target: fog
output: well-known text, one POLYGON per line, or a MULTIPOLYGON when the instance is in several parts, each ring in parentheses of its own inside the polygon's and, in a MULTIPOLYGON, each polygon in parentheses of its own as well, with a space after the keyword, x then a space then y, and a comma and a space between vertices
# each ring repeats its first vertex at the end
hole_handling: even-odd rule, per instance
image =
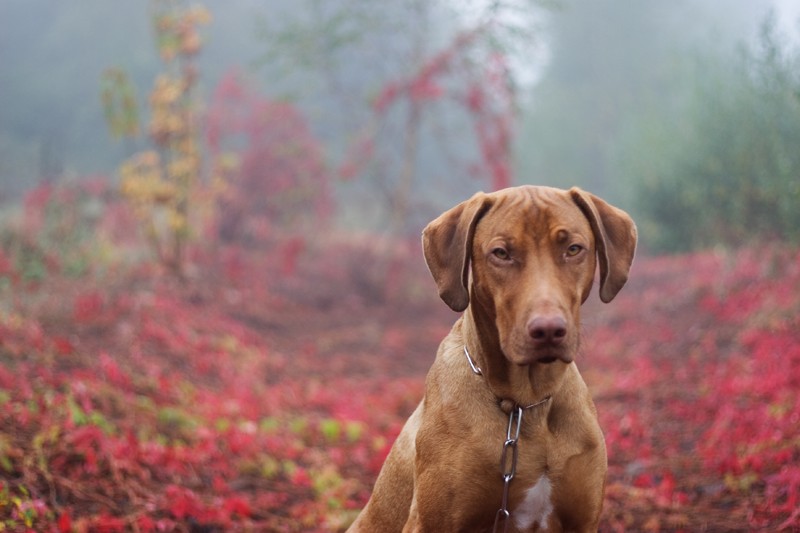
MULTIPOLYGON (((626 205, 634 211, 682 180, 699 165, 674 154, 686 149, 676 141, 698 132, 697 108, 707 108, 699 95, 742 84, 764 55, 764 24, 772 24, 773 45, 783 53, 773 69, 789 69, 796 56, 798 10, 793 3, 743 0, 726 2, 724 12, 712 0, 695 0, 664 4, 617 0, 535 2, 424 2, 412 0, 378 4, 353 0, 334 1, 206 2, 214 21, 202 29, 203 47, 196 60, 200 76, 197 93, 200 114, 208 112, 213 92, 227 72, 238 71, 249 86, 267 99, 291 102, 303 115, 322 150, 325 167, 332 176, 338 223, 347 228, 366 226, 414 232, 443 206, 464 198, 476 190, 521 183, 579 186, 626 205), (341 179, 338 170, 359 158, 355 175, 341 179), (376 111, 375 100, 390 93, 399 87, 384 109, 376 111), (484 98, 480 111, 468 98, 484 98)), ((99 101, 102 74, 111 67, 126 71, 135 87, 143 132, 149 115, 146 98, 161 68, 150 20, 154 4, 139 2, 7 0, 0 5, 0 198, 6 204, 40 181, 75 180, 100 175, 117 181, 120 163, 150 143, 145 134, 123 140, 112 139, 99 101)), ((674 247, 679 235, 650 238, 656 246, 674 247)), ((797 129, 777 133, 788 146, 797 129)), ((728 156, 697 154, 704 160, 728 156)), ((798 80, 789 74, 786 91, 798 80)))

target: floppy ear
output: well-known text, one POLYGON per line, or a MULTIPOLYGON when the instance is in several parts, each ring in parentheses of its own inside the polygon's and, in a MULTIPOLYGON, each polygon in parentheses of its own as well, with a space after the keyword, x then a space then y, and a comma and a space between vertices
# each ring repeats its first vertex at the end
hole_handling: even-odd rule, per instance
POLYGON ((447 211, 431 222, 423 231, 422 240, 424 256, 428 267, 437 285, 440 297, 453 310, 459 312, 465 310, 469 303, 468 283, 470 254, 475 227, 479 219, 491 205, 490 197, 480 191, 471 198, 447 211))
POLYGON ((569 192, 573 200, 588 219, 595 237, 600 274, 600 299, 606 303, 612 300, 627 281, 629 271, 634 257, 637 239, 637 229, 631 217, 623 211, 609 204, 597 197, 574 186, 569 192))

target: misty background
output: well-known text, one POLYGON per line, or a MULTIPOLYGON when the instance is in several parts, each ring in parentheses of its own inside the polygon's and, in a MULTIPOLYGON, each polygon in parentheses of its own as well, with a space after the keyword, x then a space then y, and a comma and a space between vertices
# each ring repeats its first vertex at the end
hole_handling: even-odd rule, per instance
MULTIPOLYGON (((308 126, 330 186, 336 224, 344 229, 365 228, 412 234, 442 210, 480 190, 508 184, 578 185, 628 210, 639 223, 644 251, 680 250, 768 238, 797 239, 800 234, 800 9, 790 1, 753 0, 652 2, 633 0, 555 0, 494 2, 441 0, 399 0, 380 2, 358 0, 205 1, 213 19, 203 30, 203 47, 197 58, 200 113, 213 108, 213 97, 222 80, 233 75, 251 91, 272 102, 290 102, 308 126), (491 87, 492 94, 476 92, 476 79, 491 87)), ((28 189, 45 181, 67 182, 100 175, 116 181, 122 161, 148 146, 147 134, 117 140, 110 134, 100 97, 102 75, 111 67, 127 72, 137 96, 140 123, 147 123, 149 89, 162 66, 153 39, 151 3, 126 1, 3 0, 0 4, 0 205, 9 210, 28 189)))

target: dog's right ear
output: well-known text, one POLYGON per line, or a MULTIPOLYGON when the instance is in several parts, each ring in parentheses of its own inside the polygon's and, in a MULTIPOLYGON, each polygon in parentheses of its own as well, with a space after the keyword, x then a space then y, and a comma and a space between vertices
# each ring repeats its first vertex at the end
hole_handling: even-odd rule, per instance
POLYGON ((466 309, 469 303, 468 281, 469 277, 469 265, 473 236, 477 222, 491 205, 491 198, 486 194, 480 191, 471 198, 447 211, 431 222, 423 231, 422 239, 424 256, 428 267, 437 285, 440 297, 454 311, 460 312, 466 309))
POLYGON ((588 219, 595 237, 600 275, 600 299, 605 303, 609 303, 626 283, 635 252, 637 240, 637 232, 636 225, 628 214, 595 196, 574 186, 569 192, 577 205, 588 219))

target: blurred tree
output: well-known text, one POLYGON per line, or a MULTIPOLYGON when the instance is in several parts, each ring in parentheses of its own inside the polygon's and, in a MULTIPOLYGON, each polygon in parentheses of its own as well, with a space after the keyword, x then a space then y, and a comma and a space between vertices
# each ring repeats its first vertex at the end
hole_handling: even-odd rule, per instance
MULTIPOLYGON (((190 206, 194 208, 200 195, 201 154, 199 144, 199 128, 195 90, 198 74, 194 59, 202 47, 197 27, 210 22, 210 13, 203 7, 186 7, 181 0, 158 0, 154 5, 153 26, 158 49, 166 70, 156 78, 149 100, 151 113, 149 127, 149 136, 156 149, 138 153, 120 167, 122 192, 134 207, 143 227, 146 236, 161 263, 180 278, 183 273, 183 253, 190 234, 190 206)), ((109 100, 114 101, 114 91, 121 93, 120 100, 126 101, 127 84, 117 84, 105 88, 110 91, 109 100)), ((133 132, 127 119, 123 121, 122 132, 127 135, 133 132)), ((116 113, 109 113, 110 118, 116 117, 116 113)), ((119 128, 113 121, 109 126, 119 128)))
POLYGON ((104 113, 109 130, 113 138, 132 138, 139 134, 139 113, 135 90, 126 72, 118 68, 111 68, 104 71, 101 81, 101 99, 104 113))
POLYGON ((682 250, 722 243, 735 246, 754 239, 776 238, 800 241, 800 103, 800 49, 791 47, 776 31, 774 18, 768 17, 763 24, 759 45, 744 50, 738 57, 724 63, 713 57, 699 58, 696 69, 702 73, 690 87, 684 106, 671 116, 663 112, 651 114, 632 130, 622 149, 633 155, 621 165, 622 179, 634 185, 630 189, 633 208, 650 248, 658 250, 682 250))
POLYGON ((108 64, 122 64, 130 74, 131 82, 141 89, 156 65, 156 59, 150 52, 145 3, 110 3, 103 0, 87 0, 79 5, 51 0, 5 0, 0 3, 0 190, 16 194, 33 185, 44 174, 59 168, 58 175, 92 174, 110 170, 125 152, 126 147, 113 144, 108 137, 101 108, 97 105, 97 81, 108 64))
POLYGON ((217 176, 222 176, 223 189, 218 199, 218 234, 224 241, 263 242, 279 229, 286 233, 294 231, 304 234, 313 234, 329 221, 332 207, 328 175, 322 147, 312 133, 303 114, 289 102, 272 100, 256 92, 239 71, 232 70, 220 81, 209 102, 206 124, 206 144, 217 176))
POLYGON ((594 0, 586 2, 563 0, 561 9, 550 16, 550 61, 539 82, 528 96, 523 127, 517 142, 517 166, 522 181, 564 186, 579 185, 615 201, 625 200, 625 190, 632 185, 619 177, 619 162, 633 155, 621 150, 622 139, 627 138, 642 116, 658 111, 660 116, 668 116, 686 100, 685 87, 694 75, 700 75, 686 59, 694 57, 699 49, 723 49, 732 45, 756 14, 765 8, 766 0, 738 0, 725 5, 725 17, 719 17, 720 4, 708 0, 691 0, 684 2, 642 2, 638 0, 594 0))
POLYGON ((446 1, 400 0, 378 4, 365 0, 305 0, 271 13, 262 30, 266 51, 263 65, 274 70, 284 67, 287 76, 305 79, 304 92, 293 95, 304 109, 308 109, 319 134, 328 146, 331 159, 339 162, 341 176, 348 181, 340 187, 346 197, 355 197, 361 214, 370 206, 375 210, 369 226, 401 232, 415 230, 454 198, 462 198, 475 189, 503 187, 511 182, 510 144, 519 72, 514 61, 536 38, 536 19, 544 1, 461 2, 457 7, 446 1))
MULTIPOLYGON (((119 161, 144 147, 142 136, 117 143, 109 134, 102 107, 97 104, 98 81, 110 64, 123 68, 138 95, 146 94, 162 65, 153 42, 150 2, 110 2, 106 0, 82 0, 79 4, 57 0, 1 0, 0 5, 0 200, 11 199, 40 179, 40 170, 61 169, 57 178, 64 176, 73 178, 101 174, 112 175, 119 161)), ((270 7, 260 0, 205 0, 215 15, 215 23, 204 32, 208 42, 197 62, 201 76, 196 85, 201 95, 210 91, 232 64, 248 64, 260 53, 253 25, 254 14, 270 7)), ((142 126, 149 118, 149 110, 140 102, 142 126)), ((265 78, 272 79, 274 73, 265 73, 265 78)))
MULTIPOLYGON (((200 95, 208 94, 231 65, 251 65, 258 54, 266 56, 259 69, 248 73, 254 85, 268 93, 273 101, 288 97, 305 114, 315 137, 323 143, 326 160, 340 167, 348 156, 373 140, 373 149, 360 177, 337 184, 341 222, 385 228, 387 206, 399 205, 395 218, 408 228, 418 228, 444 206, 478 188, 486 188, 510 178, 508 156, 502 154, 515 129, 508 124, 513 108, 498 104, 516 101, 518 81, 538 40, 538 22, 547 0, 504 0, 488 3, 482 0, 394 0, 386 3, 363 0, 241 0, 207 0, 216 22, 207 32, 209 45, 196 60, 202 76, 195 86, 200 95), (379 118, 372 103, 388 84, 403 85, 422 73, 431 60, 457 43, 457 37, 483 25, 487 29, 437 74, 442 96, 411 101, 405 96, 398 97, 379 118), (483 97, 471 90, 469 77, 487 80, 483 97), (257 43, 254 21, 262 18, 262 40, 257 43)), ((97 105, 97 82, 109 64, 123 67, 138 95, 144 93, 161 66, 153 49, 147 2, 117 4, 101 0, 85 0, 80 7, 57 0, 5 0, 0 3, 0 186, 0 195, 19 183, 20 189, 38 179, 38 170, 74 176, 112 172, 117 161, 145 147, 142 137, 116 143, 109 137, 101 106, 97 105)), ((150 120, 148 106, 141 104, 141 126, 150 120)))

